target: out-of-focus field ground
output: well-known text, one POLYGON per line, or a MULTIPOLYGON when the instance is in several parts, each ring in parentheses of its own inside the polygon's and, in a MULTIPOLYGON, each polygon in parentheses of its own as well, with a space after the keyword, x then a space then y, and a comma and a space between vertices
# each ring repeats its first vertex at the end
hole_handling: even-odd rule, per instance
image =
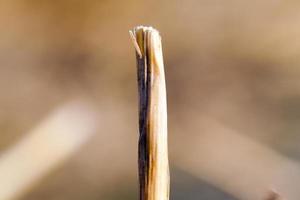
POLYGON ((168 98, 169 142, 171 172, 171 199, 176 200, 263 200, 271 189, 275 189, 287 200, 300 200, 300 194, 300 36, 300 2, 295 0, 255 0, 249 1, 227 0, 173 0, 155 1, 80 0, 1 0, 0 7, 0 199, 41 200, 93 200, 138 199, 137 158, 138 124, 136 71, 134 49, 129 37, 128 30, 139 24, 155 26, 161 32, 163 45, 168 98))

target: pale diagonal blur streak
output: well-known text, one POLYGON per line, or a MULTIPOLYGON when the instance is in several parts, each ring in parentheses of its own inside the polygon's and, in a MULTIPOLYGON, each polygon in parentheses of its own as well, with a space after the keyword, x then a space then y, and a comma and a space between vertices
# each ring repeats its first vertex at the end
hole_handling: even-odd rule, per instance
POLYGON ((92 135, 96 129, 97 114, 88 104, 76 101, 59 107, 57 108, 32 130, 25 134, 22 139, 1 154, 0 159, 0 186, 1 184, 0 197, 1 200, 9 200, 14 199, 22 195, 36 184, 41 179, 53 170, 62 164, 65 160, 76 152, 92 135))

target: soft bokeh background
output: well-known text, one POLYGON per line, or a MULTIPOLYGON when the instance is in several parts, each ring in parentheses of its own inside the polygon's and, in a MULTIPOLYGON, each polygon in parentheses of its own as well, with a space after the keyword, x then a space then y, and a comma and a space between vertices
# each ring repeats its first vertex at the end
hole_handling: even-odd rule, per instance
MULTIPOLYGON (((274 189, 288 200, 300 200, 300 136, 299 132, 300 124, 300 2, 295 0, 255 0, 249 1, 227 0, 181 0, 145 1, 129 0, 125 1, 109 0, 0 0, 0 166, 7 164, 4 172, 8 178, 1 177, 0 188, 10 189, 16 187, 16 199, 25 200, 93 200, 138 199, 137 166, 137 150, 138 130, 136 69, 134 50, 127 31, 137 25, 152 25, 162 33, 168 98, 169 138, 171 173, 171 199, 176 200, 232 200, 236 199, 259 200, 267 196, 270 189, 274 189), (72 153, 66 154, 63 148, 59 150, 42 135, 36 137, 34 145, 39 145, 25 157, 20 154, 33 145, 29 142, 19 151, 15 151, 21 141, 29 137, 42 121, 46 124, 49 114, 71 101, 80 101, 84 108, 71 107, 61 112, 71 112, 75 109, 79 119, 60 122, 63 127, 55 128, 51 133, 62 146, 73 141, 72 133, 60 141, 61 132, 68 134, 90 115, 80 113, 87 107, 97 114, 96 127, 83 144, 72 146, 72 153), (10 175, 18 174, 24 163, 39 163, 23 170, 37 170, 40 175, 22 186, 10 182, 10 175), (10 152, 15 152, 15 162, 10 162, 10 152), (41 160, 36 158, 38 153, 44 153, 41 160), (51 167, 40 164, 52 162, 51 167), (40 172, 39 167, 47 168, 40 172)), ((48 129, 46 125, 38 130, 42 132, 48 129)), ((80 129, 79 134, 85 134, 85 129, 80 129)))

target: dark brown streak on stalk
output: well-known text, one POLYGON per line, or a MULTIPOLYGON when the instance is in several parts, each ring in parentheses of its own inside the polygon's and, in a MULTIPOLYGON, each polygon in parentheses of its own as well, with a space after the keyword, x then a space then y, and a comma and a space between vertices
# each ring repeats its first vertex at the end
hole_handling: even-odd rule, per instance
MULTIPOLYGON (((139 129, 140 137, 139 135, 138 154, 138 160, 140 191, 140 200, 147 200, 148 193, 147 188, 148 179, 149 159, 149 155, 148 151, 149 147, 148 141, 148 115, 149 107, 150 85, 150 73, 147 60, 147 55, 148 51, 146 48, 142 50, 144 52, 142 58, 136 53, 137 65, 138 88, 139 94, 139 129)), ((142 38, 136 38, 141 39, 144 43, 147 37, 143 31, 142 33, 137 33, 135 37, 144 37, 142 38)))

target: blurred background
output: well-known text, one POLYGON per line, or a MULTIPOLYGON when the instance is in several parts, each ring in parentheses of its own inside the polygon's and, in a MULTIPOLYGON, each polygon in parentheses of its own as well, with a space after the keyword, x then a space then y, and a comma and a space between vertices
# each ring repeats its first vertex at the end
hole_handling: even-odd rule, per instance
POLYGON ((173 0, 155 1, 79 0, 0 0, 0 154, 0 199, 37 200, 96 200, 138 199, 137 156, 138 127, 136 66, 134 49, 128 33, 136 25, 150 25, 158 29, 162 36, 168 98, 169 146, 171 173, 171 199, 198 200, 264 200, 273 188, 287 200, 300 200, 300 166, 300 53, 300 2, 295 0, 255 0, 249 1, 227 0, 173 0))

